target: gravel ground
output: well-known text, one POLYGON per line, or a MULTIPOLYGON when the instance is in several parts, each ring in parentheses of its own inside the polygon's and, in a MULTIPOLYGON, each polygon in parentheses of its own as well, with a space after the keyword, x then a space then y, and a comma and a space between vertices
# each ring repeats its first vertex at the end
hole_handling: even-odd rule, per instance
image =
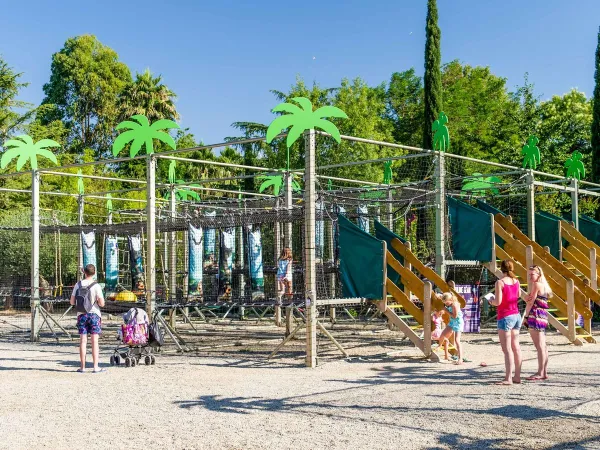
MULTIPOLYGON (((293 448, 297 449, 400 448, 504 448, 549 449, 567 448, 600 449, 600 346, 574 347, 559 336, 550 336, 550 380, 506 387, 491 384, 503 375, 503 356, 492 332, 467 337, 467 356, 474 361, 461 366, 423 361, 409 345, 353 346, 350 359, 326 358, 316 370, 305 369, 298 353, 288 350, 277 359, 266 361, 266 351, 253 351, 250 344, 214 353, 192 355, 160 354, 156 366, 131 368, 113 367, 104 374, 78 374, 77 347, 72 343, 51 343, 31 344, 5 336, 0 339, 0 449, 124 448, 207 449, 217 448, 252 449, 293 448)), ((534 347, 524 335, 525 373, 531 374, 536 368, 534 347)), ((101 359, 107 363, 112 345, 104 340, 101 359)), ((369 332, 354 333, 359 343, 369 332)), ((398 343, 396 334, 389 338, 398 343)))

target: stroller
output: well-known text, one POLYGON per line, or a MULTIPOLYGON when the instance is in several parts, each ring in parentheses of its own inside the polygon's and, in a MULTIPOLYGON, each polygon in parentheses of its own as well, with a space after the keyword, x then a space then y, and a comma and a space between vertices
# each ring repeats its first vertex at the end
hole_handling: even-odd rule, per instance
POLYGON ((111 366, 120 365, 123 360, 126 367, 133 367, 140 364, 140 359, 143 359, 146 365, 155 365, 156 359, 152 350, 152 346, 160 345, 160 340, 155 337, 156 332, 160 333, 157 328, 157 324, 152 326, 154 333, 149 333, 149 325, 148 316, 144 310, 139 308, 131 308, 128 312, 123 315, 124 324, 120 327, 118 340, 123 344, 115 348, 113 354, 110 358, 110 362, 111 366))

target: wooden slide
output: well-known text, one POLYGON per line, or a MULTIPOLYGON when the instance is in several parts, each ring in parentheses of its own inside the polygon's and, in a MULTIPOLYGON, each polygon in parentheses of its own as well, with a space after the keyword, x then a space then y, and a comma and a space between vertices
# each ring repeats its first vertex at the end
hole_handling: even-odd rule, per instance
POLYGON ((576 312, 582 315, 585 323, 591 324, 592 312, 589 307, 589 300, 600 301, 600 296, 596 290, 584 284, 583 280, 577 276, 562 263, 551 255, 548 250, 529 238, 507 217, 497 213, 494 217, 494 246, 493 261, 488 264, 488 268, 498 276, 502 276, 497 266, 496 257, 500 259, 512 259, 515 263, 515 273, 523 280, 527 280, 528 266, 537 265, 541 267, 553 291, 553 295, 549 300, 551 307, 549 311, 549 323, 572 342, 577 345, 582 345, 583 341, 592 343, 596 342, 591 333, 591 328, 577 326, 575 322, 576 312), (502 249, 495 243, 496 235, 506 241, 502 249))
POLYGON ((383 300, 378 302, 378 306, 391 323, 399 328, 411 341, 418 348, 428 357, 435 361, 439 361, 439 357, 431 349, 431 333, 432 329, 431 314, 433 309, 441 309, 445 307, 440 299, 434 293, 432 284, 436 286, 445 292, 450 291, 456 295, 462 308, 465 306, 465 299, 452 288, 434 271, 426 266, 411 252, 409 244, 405 244, 397 239, 393 239, 390 246, 404 258, 404 264, 400 263, 388 250, 385 255, 387 265, 400 275, 400 281, 405 290, 400 289, 390 278, 386 278, 386 289, 388 296, 383 300), (423 308, 416 305, 411 299, 412 295, 418 298, 423 303, 423 308), (413 319, 420 325, 416 326, 409 326, 404 319, 413 319), (399 315, 395 313, 399 309, 405 310, 406 315, 399 315), (430 281, 423 281, 416 273, 420 274, 430 281), (423 338, 415 331, 422 328, 423 338))

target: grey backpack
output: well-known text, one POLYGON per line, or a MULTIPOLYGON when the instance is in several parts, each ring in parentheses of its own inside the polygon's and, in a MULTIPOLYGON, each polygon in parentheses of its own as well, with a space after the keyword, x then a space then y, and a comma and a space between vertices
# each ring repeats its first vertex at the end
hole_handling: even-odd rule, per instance
POLYGON ((80 283, 75 295, 75 301, 76 311, 79 313, 89 313, 92 309, 95 302, 91 302, 91 288, 97 284, 94 280, 89 286, 85 287, 80 283))

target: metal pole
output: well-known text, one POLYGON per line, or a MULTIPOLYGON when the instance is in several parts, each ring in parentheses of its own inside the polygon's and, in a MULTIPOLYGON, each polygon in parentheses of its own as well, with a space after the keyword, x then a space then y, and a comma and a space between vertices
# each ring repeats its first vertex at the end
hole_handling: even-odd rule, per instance
POLYGON ((292 196, 292 172, 286 172, 285 177, 284 195, 285 199, 285 203, 288 214, 288 220, 284 226, 284 247, 292 248, 292 226, 291 217, 289 217, 291 213, 293 201, 292 196))
POLYGON ((528 236, 531 240, 535 240, 535 192, 534 175, 532 170, 530 169, 527 174, 526 180, 527 182, 527 216, 528 236))
POLYGON ((392 190, 388 188, 387 197, 388 202, 387 205, 387 221, 388 229, 394 232, 393 227, 393 203, 392 205, 393 195, 392 190))
POLYGON ((436 270, 441 277, 445 279, 445 231, 446 209, 445 186, 445 161, 443 152, 437 152, 435 163, 436 205, 435 243, 436 251, 436 270))
POLYGON ((155 221, 156 207, 156 194, 155 190, 156 178, 156 160, 154 155, 148 155, 146 159, 147 166, 146 170, 147 190, 147 203, 146 207, 147 221, 146 239, 147 237, 146 272, 147 276, 146 283, 146 309, 149 317, 153 317, 153 313, 155 308, 156 290, 156 256, 155 252, 156 234, 156 225, 155 221))
MULTIPOLYGON (((171 302, 176 302, 177 294, 177 278, 176 255, 176 245, 177 233, 173 230, 170 234, 170 258, 169 267, 170 289, 170 295, 168 301, 171 302)), ((174 185, 170 190, 170 215, 172 220, 175 220, 176 216, 176 198, 174 185)), ((183 245, 187 245, 186 241, 183 245)))
MULTIPOLYGON (((82 279, 83 261, 83 239, 80 230, 79 237, 79 260, 78 258, 79 265, 79 269, 77 275, 78 282, 82 279)), ((79 194, 78 201, 78 221, 80 228, 83 224, 84 220, 84 201, 83 197, 79 194)))
POLYGON ((315 159, 316 149, 315 134, 314 130, 309 130, 304 133, 305 145, 305 191, 304 195, 305 213, 305 234, 304 238, 305 242, 305 287, 307 308, 306 325, 306 366, 312 368, 316 367, 317 362, 316 337, 317 321, 316 298, 316 272, 315 249, 316 196, 315 193, 315 159))
POLYGON ((579 209, 578 204, 579 186, 578 179, 572 178, 570 184, 574 191, 571 191, 572 209, 572 221, 576 229, 579 230, 579 209))
POLYGON ((39 332, 41 325, 39 309, 40 305, 39 280, 39 275, 40 223, 40 209, 39 205, 40 193, 39 189, 40 185, 40 175, 38 171, 32 171, 32 184, 31 188, 32 208, 32 225, 31 270, 31 341, 35 342, 39 340, 39 332))

